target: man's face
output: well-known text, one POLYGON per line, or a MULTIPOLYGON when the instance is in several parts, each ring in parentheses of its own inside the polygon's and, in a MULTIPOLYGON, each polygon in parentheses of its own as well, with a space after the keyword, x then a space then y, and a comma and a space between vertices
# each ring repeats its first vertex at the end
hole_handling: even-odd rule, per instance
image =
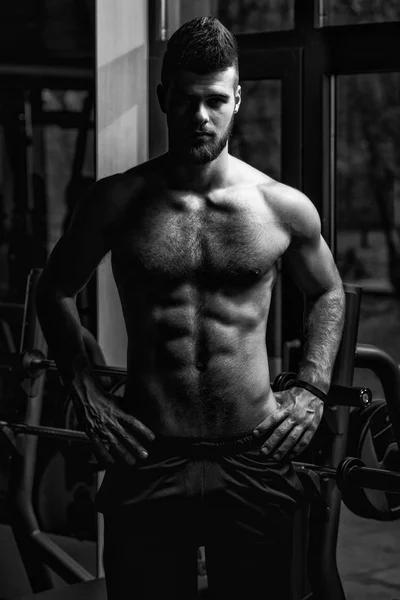
POLYGON ((217 158, 226 145, 232 130, 234 118, 240 104, 240 86, 236 85, 237 77, 235 67, 230 67, 225 70, 205 75, 200 75, 189 71, 179 70, 174 77, 166 91, 160 86, 159 97, 162 110, 166 113, 169 136, 169 150, 172 155, 182 160, 197 164, 205 164, 217 158))

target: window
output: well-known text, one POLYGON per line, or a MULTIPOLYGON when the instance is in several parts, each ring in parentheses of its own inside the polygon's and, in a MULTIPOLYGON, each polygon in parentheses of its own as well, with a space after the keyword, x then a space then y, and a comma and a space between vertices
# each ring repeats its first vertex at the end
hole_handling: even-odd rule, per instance
POLYGON ((216 11, 216 15, 230 31, 236 34, 241 33, 250 33, 268 31, 275 31, 291 29, 294 27, 294 0, 269 0, 269 3, 264 0, 232 0, 226 1, 221 0, 216 11))
MULTIPOLYGON (((352 282, 362 286, 363 294, 359 330, 359 342, 376 345, 390 354, 396 361, 400 363, 400 322, 399 318, 400 280, 400 72, 337 76, 337 147, 336 170, 337 252, 337 263, 344 281, 352 282)), ((375 393, 380 394, 380 388, 374 380, 366 381, 366 371, 362 375, 363 385, 369 385, 375 393)))
POLYGON ((274 178, 279 179, 281 174, 281 82, 277 80, 259 80, 257 81, 245 81, 241 82, 242 92, 242 103, 236 118, 232 137, 229 147, 230 152, 234 155, 274 178))
POLYGON ((325 0, 324 9, 326 20, 325 24, 329 26, 346 25, 352 25, 366 23, 374 23, 396 21, 400 21, 400 6, 398 0, 325 0))

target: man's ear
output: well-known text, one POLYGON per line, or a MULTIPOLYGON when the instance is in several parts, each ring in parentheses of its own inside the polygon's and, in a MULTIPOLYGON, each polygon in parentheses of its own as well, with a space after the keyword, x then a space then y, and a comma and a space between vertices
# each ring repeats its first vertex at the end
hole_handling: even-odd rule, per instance
POLYGON ((165 109, 166 99, 166 91, 165 87, 161 84, 158 84, 157 89, 157 95, 159 103, 160 108, 163 113, 166 113, 166 107, 165 109))
POLYGON ((239 109, 241 102, 241 87, 242 86, 238 85, 235 94, 235 103, 234 114, 236 114, 239 110, 239 109))

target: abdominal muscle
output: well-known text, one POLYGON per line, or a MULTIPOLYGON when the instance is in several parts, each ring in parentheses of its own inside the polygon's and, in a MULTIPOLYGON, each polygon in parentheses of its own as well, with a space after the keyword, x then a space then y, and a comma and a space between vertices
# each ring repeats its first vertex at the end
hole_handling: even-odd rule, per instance
POLYGON ((249 433, 278 407, 270 385, 268 364, 264 338, 260 340, 255 334, 241 344, 235 352, 213 353, 201 364, 189 361, 178 367, 168 360, 168 353, 163 353, 159 345, 156 354, 147 348, 148 352, 141 347, 139 352, 130 352, 130 359, 128 363, 128 378, 124 396, 123 406, 125 410, 139 419, 157 434, 171 436, 215 438, 249 433), (249 345, 253 351, 248 352, 249 345))

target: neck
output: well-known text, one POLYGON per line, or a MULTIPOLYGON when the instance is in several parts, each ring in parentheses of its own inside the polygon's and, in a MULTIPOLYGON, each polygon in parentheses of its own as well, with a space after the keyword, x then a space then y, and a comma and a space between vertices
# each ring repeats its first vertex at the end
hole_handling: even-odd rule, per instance
POLYGON ((175 185, 182 189, 189 189, 195 192, 202 193, 206 193, 212 190, 223 186, 227 176, 229 157, 227 145, 218 157, 214 160, 202 165, 178 160, 169 153, 166 154, 168 172, 175 185))

